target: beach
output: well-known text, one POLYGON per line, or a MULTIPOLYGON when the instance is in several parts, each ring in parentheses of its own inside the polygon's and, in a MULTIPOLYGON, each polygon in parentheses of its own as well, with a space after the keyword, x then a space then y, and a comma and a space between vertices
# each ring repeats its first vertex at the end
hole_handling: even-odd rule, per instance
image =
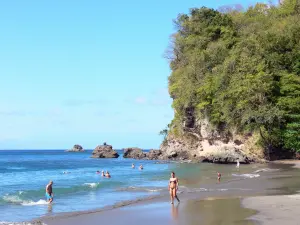
POLYGON ((56 225, 99 224, 99 220, 105 224, 117 225, 121 224, 177 224, 188 225, 201 224, 205 225, 232 224, 246 225, 259 224, 298 224, 297 212, 300 206, 300 196, 296 194, 299 186, 297 174, 298 170, 294 168, 295 162, 291 162, 283 164, 279 163, 269 164, 270 170, 256 171, 262 175, 255 178, 239 180, 211 185, 211 191, 192 191, 180 194, 181 202, 180 204, 171 205, 167 196, 150 199, 143 201, 129 203, 128 205, 113 207, 105 210, 80 212, 58 215, 54 217, 46 217, 41 219, 45 224, 52 225, 56 225), (215 191, 217 188, 225 190, 220 192, 215 191), (230 191, 226 190, 231 187, 230 191))
POLYGON ((272 217, 274 210, 264 210, 277 204, 283 196, 293 196, 285 199, 284 206, 288 209, 294 206, 297 210, 297 196, 300 185, 299 164, 292 161, 277 162, 271 163, 242 165, 238 168, 231 164, 225 165, 202 163, 189 163, 149 161, 126 159, 90 159, 88 153, 67 153, 59 152, 44 152, 39 156, 30 152, 24 153, 21 159, 14 157, 14 152, 11 157, 3 154, 2 161, 2 180, 6 179, 8 183, 2 183, 2 197, 0 208, 2 212, 1 225, 20 224, 26 220, 31 224, 63 225, 92 224, 99 224, 99 220, 106 224, 180 224, 187 225, 200 223, 205 225, 232 224, 244 225, 264 223, 265 218, 275 218, 286 215, 278 213, 272 217), (178 195, 181 201, 171 206, 167 187, 171 171, 175 171, 179 181, 179 188, 178 195), (43 198, 45 185, 50 178, 54 180, 54 204, 47 204, 43 198), (106 168, 112 173, 112 179, 103 179, 94 172, 106 168), (144 171, 134 170, 130 167, 132 162, 144 165, 144 171), (31 183, 23 179, 35 175, 37 179, 31 179, 31 183), (218 171, 222 174, 221 182, 216 181, 218 171), (37 164, 42 164, 38 171, 36 168, 37 164), (17 167, 21 160, 23 167, 17 167), (63 174, 66 170, 69 174, 63 174), (22 173, 22 177, 17 176, 22 173))

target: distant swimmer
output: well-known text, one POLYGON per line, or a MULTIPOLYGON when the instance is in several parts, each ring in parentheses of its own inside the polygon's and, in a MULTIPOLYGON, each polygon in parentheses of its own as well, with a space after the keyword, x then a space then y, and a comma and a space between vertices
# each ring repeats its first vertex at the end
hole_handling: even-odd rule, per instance
POLYGON ((236 168, 239 168, 240 167, 240 163, 238 159, 237 158, 237 163, 236 168))
POLYGON ((111 176, 109 172, 107 170, 105 176, 107 178, 111 178, 111 176))
POLYGON ((52 203, 53 199, 53 193, 52 189, 53 181, 50 181, 46 187, 46 192, 45 197, 46 195, 47 202, 52 203))
POLYGON ((143 165, 140 165, 139 169, 142 170, 143 170, 143 165))
POLYGON ((135 168, 135 166, 132 162, 132 166, 130 167, 135 168))
POLYGON ((104 177, 105 177, 104 171, 102 169, 101 176, 104 177))
POLYGON ((100 174, 100 171, 96 171, 97 174, 100 174))
POLYGON ((63 174, 69 174, 71 172, 65 171, 64 170, 63 174))
POLYGON ((219 183, 221 179, 221 173, 218 172, 217 174, 218 178, 219 183))
POLYGON ((174 172, 171 173, 171 179, 170 177, 168 188, 170 193, 171 203, 172 204, 174 204, 174 198, 176 198, 179 203, 180 201, 178 197, 177 198, 177 194, 179 183, 179 181, 177 177, 176 177, 174 172))

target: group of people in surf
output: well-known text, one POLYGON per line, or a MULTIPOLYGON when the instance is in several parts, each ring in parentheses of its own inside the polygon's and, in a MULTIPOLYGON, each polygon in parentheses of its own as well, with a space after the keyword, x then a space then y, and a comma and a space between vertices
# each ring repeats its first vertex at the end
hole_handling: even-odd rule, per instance
MULTIPOLYGON (((142 163, 139 167, 139 170, 143 170, 143 166, 142 163)), ((134 169, 135 167, 135 163, 134 165, 133 162, 131 167, 134 169)))
MULTIPOLYGON (((111 176, 109 172, 107 170, 104 174, 104 172, 102 169, 101 174, 102 177, 111 178, 111 176)), ((97 174, 100 174, 100 171, 96 171, 97 174)))

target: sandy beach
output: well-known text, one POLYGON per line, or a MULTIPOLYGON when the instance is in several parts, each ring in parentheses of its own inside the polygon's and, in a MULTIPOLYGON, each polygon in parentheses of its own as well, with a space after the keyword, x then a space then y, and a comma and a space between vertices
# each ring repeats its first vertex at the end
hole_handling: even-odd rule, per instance
POLYGON ((266 172, 262 172, 260 177, 253 179, 245 179, 222 183, 211 186, 211 191, 201 192, 183 192, 179 195, 182 203, 171 205, 168 196, 162 196, 151 199, 130 202, 109 208, 91 211, 66 213, 53 216, 40 218, 39 220, 48 225, 73 225, 86 224, 90 225, 103 224, 119 225, 124 224, 168 224, 191 225, 201 224, 202 225, 225 225, 282 224, 299 224, 297 214, 300 207, 300 197, 297 193, 299 189, 300 182, 297 176, 299 170, 292 165, 299 165, 298 161, 289 161, 284 163, 278 162, 269 165, 272 169, 266 172), (225 191, 213 191, 218 189, 225 191))

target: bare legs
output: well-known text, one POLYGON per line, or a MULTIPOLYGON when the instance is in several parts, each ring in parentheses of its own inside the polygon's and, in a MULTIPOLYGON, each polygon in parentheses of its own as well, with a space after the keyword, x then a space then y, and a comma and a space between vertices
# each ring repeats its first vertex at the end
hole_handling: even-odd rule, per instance
POLYGON ((175 203, 174 202, 174 198, 176 198, 179 203, 180 201, 178 197, 176 192, 176 188, 170 188, 170 194, 171 204, 175 203))

